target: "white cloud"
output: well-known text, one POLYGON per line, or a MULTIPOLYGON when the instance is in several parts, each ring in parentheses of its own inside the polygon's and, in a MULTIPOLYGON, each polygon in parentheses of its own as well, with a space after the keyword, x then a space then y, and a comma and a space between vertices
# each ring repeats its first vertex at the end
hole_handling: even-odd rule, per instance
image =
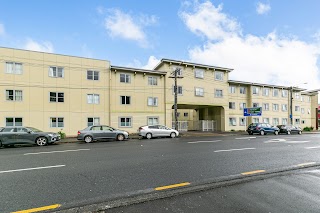
POLYGON ((139 60, 135 59, 134 58, 133 63, 128 64, 125 66, 138 68, 152 70, 160 61, 160 59, 158 59, 154 56, 150 56, 146 64, 144 66, 139 60))
MULTIPOLYGON (((191 61, 207 64, 226 67, 235 69, 230 74, 230 79, 235 80, 274 84, 287 86, 296 85, 306 88, 314 89, 319 87, 320 83, 319 78, 319 67, 316 65, 320 55, 320 47, 319 43, 308 43, 295 38, 283 37, 279 37, 276 32, 272 32, 265 36, 261 37, 249 34, 245 35, 241 35, 241 28, 234 30, 232 36, 220 36, 220 40, 214 40, 218 37, 211 32, 208 27, 215 26, 220 26, 218 35, 230 35, 230 28, 225 28, 224 25, 228 26, 230 22, 235 22, 235 20, 222 13, 221 5, 219 10, 212 5, 211 2, 205 2, 196 6, 193 13, 188 13, 188 19, 181 18, 192 32, 206 37, 207 41, 201 46, 197 46, 189 49, 189 56, 191 61), (194 17, 198 22, 199 27, 195 33, 194 25, 190 25, 189 18, 190 20, 194 17), (206 19, 198 18, 205 13, 213 13, 206 19), (214 17, 226 17, 221 20, 214 17), (304 82, 308 82, 308 85, 300 85, 304 82)), ((240 23, 234 23, 233 26, 240 26, 240 23)))
POLYGON ((268 4, 266 4, 259 2, 258 3, 256 6, 256 12, 259 14, 265 14, 269 12, 271 8, 272 7, 268 4))
POLYGON ((135 19, 129 14, 125 13, 120 10, 115 9, 108 10, 109 14, 105 20, 105 27, 111 37, 115 38, 116 37, 124 39, 138 42, 140 46, 144 47, 148 47, 147 36, 143 27, 155 24, 157 20, 156 16, 141 15, 135 19))
POLYGON ((6 35, 5 34, 5 28, 3 24, 1 22, 0 25, 0 36, 6 35))
POLYGON ((27 39, 27 41, 23 48, 29 50, 44 52, 46 52, 50 53, 54 52, 54 49, 52 43, 47 41, 40 42, 40 43, 35 41, 31 39, 27 39))

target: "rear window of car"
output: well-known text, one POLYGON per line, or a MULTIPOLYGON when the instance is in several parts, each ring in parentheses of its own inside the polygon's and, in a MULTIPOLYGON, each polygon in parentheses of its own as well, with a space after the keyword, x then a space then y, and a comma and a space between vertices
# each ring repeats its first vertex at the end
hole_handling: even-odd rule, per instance
POLYGON ((5 128, 1 131, 4 132, 14 132, 15 130, 15 128, 5 128))
POLYGON ((158 129, 158 126, 150 126, 147 128, 152 129, 158 129))

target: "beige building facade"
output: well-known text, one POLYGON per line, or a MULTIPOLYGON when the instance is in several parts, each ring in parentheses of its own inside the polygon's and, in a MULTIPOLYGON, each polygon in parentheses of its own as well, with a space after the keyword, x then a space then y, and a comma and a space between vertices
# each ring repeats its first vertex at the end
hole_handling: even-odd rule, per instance
POLYGON ((316 126, 317 118, 318 94, 317 90, 309 92, 304 89, 229 80, 229 74, 233 69, 199 64, 168 59, 164 59, 152 70, 139 69, 126 67, 112 66, 110 61, 8 48, 0 48, 0 60, 3 65, 0 68, 0 98, 1 102, 0 113, 0 126, 22 125, 35 127, 44 131, 63 132, 70 136, 75 136, 78 130, 83 129, 89 125, 104 124, 133 133, 142 125, 162 124, 172 127, 174 119, 173 113, 174 99, 174 85, 173 72, 178 69, 178 120, 185 123, 184 130, 199 130, 220 131, 245 130, 248 123, 255 122, 267 122, 275 125, 279 124, 290 123, 291 91, 293 95, 293 123, 302 127, 307 126, 316 126), (243 117, 243 108, 262 106, 262 116, 256 117, 243 117), (204 128, 207 124, 212 124, 212 128, 204 128))

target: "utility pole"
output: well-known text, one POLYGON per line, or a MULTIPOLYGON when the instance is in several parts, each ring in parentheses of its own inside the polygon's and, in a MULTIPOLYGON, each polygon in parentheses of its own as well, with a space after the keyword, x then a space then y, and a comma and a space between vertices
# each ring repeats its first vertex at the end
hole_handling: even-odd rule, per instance
POLYGON ((181 68, 176 68, 173 72, 175 73, 170 73, 174 75, 169 77, 170 78, 174 78, 174 112, 175 126, 175 130, 178 130, 178 120, 177 103, 178 90, 177 85, 177 78, 183 78, 182 76, 178 76, 178 72, 182 71, 181 70, 181 68))
POLYGON ((293 88, 291 85, 290 92, 290 124, 293 125, 293 88))

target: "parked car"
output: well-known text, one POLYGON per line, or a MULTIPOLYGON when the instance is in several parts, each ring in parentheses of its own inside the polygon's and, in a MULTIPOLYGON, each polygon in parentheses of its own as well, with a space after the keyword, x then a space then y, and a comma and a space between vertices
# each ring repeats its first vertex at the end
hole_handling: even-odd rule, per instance
POLYGON ((139 135, 145 138, 150 139, 154 137, 169 137, 174 138, 180 135, 178 131, 168 127, 161 125, 150 125, 148 126, 143 126, 139 127, 138 131, 139 135))
POLYGON ((299 127, 291 125, 280 125, 276 126, 280 129, 279 133, 291 134, 294 133, 298 134, 302 134, 302 129, 299 127))
POLYGON ((272 133, 276 135, 278 135, 279 131, 280 131, 278 127, 271 126, 270 124, 266 123, 251 123, 248 127, 247 132, 251 135, 255 133, 257 133, 261 135, 266 135, 264 134, 272 133))
POLYGON ((78 134, 77 139, 83 141, 87 142, 85 143, 90 143, 94 141, 109 139, 115 139, 119 141, 122 141, 129 138, 129 133, 125 131, 120 130, 104 125, 93 125, 95 126, 90 126, 82 130, 78 131, 78 134))
POLYGON ((11 146, 15 144, 35 144, 39 146, 42 146, 53 143, 60 140, 60 135, 56 133, 50 132, 44 132, 35 128, 31 127, 16 127, 12 126, 14 127, 5 127, 0 130, 0 148, 3 144, 3 146, 11 146))

